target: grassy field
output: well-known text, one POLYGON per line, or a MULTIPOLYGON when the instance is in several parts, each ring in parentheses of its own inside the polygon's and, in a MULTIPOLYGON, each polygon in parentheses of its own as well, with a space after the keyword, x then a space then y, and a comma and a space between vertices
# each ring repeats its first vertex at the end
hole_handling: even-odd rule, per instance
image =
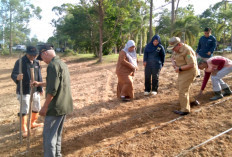
MULTIPOLYGON (((79 61, 85 61, 92 60, 96 60, 96 64, 98 60, 98 56, 97 58, 94 54, 81 54, 73 55, 65 56, 59 53, 58 55, 65 58, 70 60, 70 59, 74 61, 74 60, 79 61)), ((108 63, 117 62, 119 54, 110 54, 108 55, 104 55, 102 58, 102 63, 105 64, 103 63, 108 63)), ((142 55, 138 55, 137 53, 138 60, 141 61, 143 60, 143 53, 142 55)), ((166 54, 166 58, 170 58, 171 54, 167 53, 166 54)))

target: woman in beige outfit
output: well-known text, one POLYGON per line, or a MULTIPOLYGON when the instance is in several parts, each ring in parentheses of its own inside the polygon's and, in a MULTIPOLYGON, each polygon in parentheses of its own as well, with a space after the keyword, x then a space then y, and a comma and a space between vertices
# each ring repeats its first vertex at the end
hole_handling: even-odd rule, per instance
POLYGON ((137 57, 135 49, 135 43, 133 40, 129 40, 126 45, 124 49, 119 52, 119 56, 116 69, 116 73, 118 78, 117 93, 117 97, 124 101, 129 101, 134 98, 133 83, 133 77, 136 70, 138 66, 137 63, 137 57))

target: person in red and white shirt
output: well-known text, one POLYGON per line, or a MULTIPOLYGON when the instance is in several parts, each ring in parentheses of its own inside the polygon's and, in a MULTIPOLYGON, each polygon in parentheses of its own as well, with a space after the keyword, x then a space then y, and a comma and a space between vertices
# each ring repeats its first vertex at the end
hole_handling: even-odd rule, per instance
POLYGON ((203 92, 204 88, 205 88, 211 74, 211 79, 213 87, 213 92, 214 90, 215 96, 209 99, 211 100, 215 100, 223 98, 223 96, 226 96, 231 95, 232 92, 231 91, 228 85, 222 79, 223 77, 232 72, 232 60, 229 59, 221 56, 216 56, 212 57, 206 61, 202 59, 199 59, 198 62, 198 68, 205 71, 205 73, 203 81, 199 95, 201 95, 203 92), (223 93, 221 92, 224 91, 223 93))

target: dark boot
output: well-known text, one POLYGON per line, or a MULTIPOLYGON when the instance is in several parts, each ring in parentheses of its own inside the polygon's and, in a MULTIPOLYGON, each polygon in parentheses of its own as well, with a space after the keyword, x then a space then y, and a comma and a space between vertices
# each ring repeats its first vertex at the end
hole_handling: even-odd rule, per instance
POLYGON ((224 89, 223 90, 222 96, 223 95, 224 96, 228 96, 232 94, 232 92, 229 87, 224 89))
POLYGON ((221 91, 215 91, 214 94, 215 92, 215 96, 209 99, 212 100, 217 100, 223 98, 223 94, 222 96, 221 91))
POLYGON ((199 106, 200 104, 198 100, 193 101, 195 102, 190 102, 190 106, 192 107, 195 106, 199 106))

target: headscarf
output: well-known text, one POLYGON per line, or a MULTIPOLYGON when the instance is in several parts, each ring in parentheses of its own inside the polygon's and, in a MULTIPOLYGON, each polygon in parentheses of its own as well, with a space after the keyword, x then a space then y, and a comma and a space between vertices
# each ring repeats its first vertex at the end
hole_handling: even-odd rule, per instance
POLYGON ((161 44, 160 36, 159 35, 155 35, 155 37, 154 35, 150 43, 148 43, 145 49, 146 52, 154 52, 159 44, 160 46, 161 44), (157 46, 154 46, 153 42, 154 40, 158 40, 158 42, 159 42, 157 46))
POLYGON ((130 63, 135 67, 139 66, 137 64, 137 59, 136 50, 132 51, 134 52, 129 52, 128 49, 133 46, 135 46, 135 42, 133 40, 129 40, 126 44, 123 50, 125 53, 126 51, 126 55, 130 63))

